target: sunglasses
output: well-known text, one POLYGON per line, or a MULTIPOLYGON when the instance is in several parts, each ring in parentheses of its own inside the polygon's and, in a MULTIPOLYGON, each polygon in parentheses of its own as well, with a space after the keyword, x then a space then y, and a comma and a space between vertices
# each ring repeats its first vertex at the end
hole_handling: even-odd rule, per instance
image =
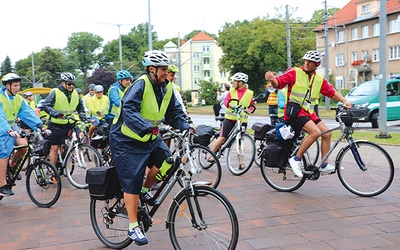
POLYGON ((75 83, 69 82, 65 84, 68 86, 74 86, 74 84, 75 83))

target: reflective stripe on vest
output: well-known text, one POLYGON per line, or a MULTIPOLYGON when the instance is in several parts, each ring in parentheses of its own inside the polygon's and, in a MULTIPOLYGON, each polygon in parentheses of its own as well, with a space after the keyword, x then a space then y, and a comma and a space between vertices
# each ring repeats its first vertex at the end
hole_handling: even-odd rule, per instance
POLYGON ((304 110, 308 111, 311 115, 314 111, 314 106, 319 96, 323 81, 323 77, 315 72, 311 78, 311 80, 309 80, 308 74, 300 68, 295 68, 296 72, 296 81, 291 90, 290 95, 290 102, 294 102, 300 104, 304 110), (310 93, 307 99, 306 96, 307 92, 311 84, 312 84, 311 95, 310 93), (306 100, 310 102, 308 106, 306 100))
MULTIPOLYGON (((79 96, 75 89, 71 94, 71 99, 69 103, 67 97, 60 89, 56 88, 55 90, 54 88, 55 94, 55 102, 53 108, 57 111, 63 114, 65 115, 63 116, 71 115, 74 113, 79 103, 79 96)), ((50 119, 52 123, 59 124, 68 124, 69 120, 51 117, 50 119)), ((71 123, 73 122, 72 120, 71 123)))
MULTIPOLYGON (((274 92, 269 92, 268 96, 267 101, 266 100, 267 105, 271 105, 274 106, 278 105, 278 96, 276 91, 272 91, 274 92)), ((266 84, 266 88, 268 89, 268 88, 271 84, 270 82, 266 84)))
POLYGON ((5 96, 1 94, 0 95, 0 102, 2 103, 3 109, 5 113, 7 121, 10 125, 11 126, 15 123, 17 116, 18 113, 22 105, 23 99, 19 94, 16 94, 12 100, 7 100, 9 99, 5 96))
MULTIPOLYGON (((110 113, 115 116, 116 116, 118 112, 118 108, 120 108, 114 104, 111 104, 111 99, 110 101, 110 107, 111 105, 110 113)), ((115 86, 113 86, 109 89, 108 94, 108 96, 110 96, 109 94, 111 90, 112 89, 116 88, 118 91, 118 93, 120 97, 121 100, 124 94, 124 91, 123 91, 119 88, 115 86)))
MULTIPOLYGON (((246 90, 242 97, 239 101, 238 105, 240 105, 245 108, 248 108, 250 104, 253 97, 253 91, 246 89, 246 90)), ((237 118, 237 116, 234 112, 233 114, 233 109, 227 107, 226 109, 225 118, 231 120, 236 120, 237 118)), ((231 88, 230 91, 231 99, 238 99, 238 94, 236 90, 237 89, 231 88)), ((242 122, 246 123, 248 120, 248 116, 246 113, 242 113, 241 120, 242 122)))
MULTIPOLYGON (((166 87, 167 90, 161 104, 161 108, 158 108, 158 104, 157 100, 152 84, 148 78, 149 77, 144 77, 145 85, 142 102, 141 103, 141 108, 140 115, 154 126, 158 126, 161 122, 164 117, 172 96, 173 91, 173 87, 171 83, 168 83, 166 87)), ((146 142, 150 140, 154 140, 157 136, 155 135, 147 134, 141 137, 130 129, 124 122, 121 127, 121 132, 125 135, 134 139, 142 142, 146 142)))

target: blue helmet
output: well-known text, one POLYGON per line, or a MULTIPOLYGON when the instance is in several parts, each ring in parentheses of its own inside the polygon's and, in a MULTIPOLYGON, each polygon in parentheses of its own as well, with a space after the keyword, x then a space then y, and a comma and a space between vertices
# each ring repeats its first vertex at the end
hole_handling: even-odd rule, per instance
POLYGON ((122 71, 118 71, 116 74, 116 80, 121 80, 129 78, 131 79, 133 78, 130 72, 126 70, 120 70, 122 71))

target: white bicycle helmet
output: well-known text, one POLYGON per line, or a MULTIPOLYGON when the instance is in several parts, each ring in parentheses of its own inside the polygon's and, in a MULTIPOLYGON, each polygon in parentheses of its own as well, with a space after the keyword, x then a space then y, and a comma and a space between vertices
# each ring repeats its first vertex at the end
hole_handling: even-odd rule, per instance
POLYGON ((75 82, 76 80, 76 78, 72 73, 68 72, 63 72, 65 73, 61 73, 61 80, 67 82, 75 82))
POLYGON ((248 79, 248 75, 244 73, 240 72, 238 72, 234 74, 231 78, 231 80, 241 81, 247 83, 248 79))
POLYGON ((154 67, 163 66, 167 66, 171 64, 172 64, 172 62, 168 55, 165 53, 161 51, 157 50, 151 50, 153 51, 149 51, 145 52, 142 62, 143 66, 156 66, 154 67))
POLYGON ((104 89, 102 85, 96 85, 94 88, 94 90, 96 93, 99 92, 103 92, 104 89))
POLYGON ((2 82, 5 84, 10 83, 14 81, 21 81, 22 78, 16 74, 14 73, 9 73, 5 75, 2 78, 2 82))
POLYGON ((303 57, 303 59, 312 61, 317 63, 318 65, 321 61, 321 54, 317 51, 311 50, 313 51, 308 51, 303 57))

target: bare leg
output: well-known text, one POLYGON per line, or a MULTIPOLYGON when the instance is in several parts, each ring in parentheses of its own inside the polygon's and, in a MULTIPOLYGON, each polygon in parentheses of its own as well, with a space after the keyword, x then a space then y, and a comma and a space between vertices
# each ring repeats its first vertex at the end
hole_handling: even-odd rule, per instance
POLYGON ((8 159, 10 158, 6 157, 8 158, 4 158, 0 159, 0 187, 1 187, 7 184, 6 179, 7 167, 8 159))
POLYGON ((58 153, 59 145, 52 145, 51 148, 50 155, 49 153, 50 159, 50 161, 55 167, 57 162, 58 157, 58 153))

